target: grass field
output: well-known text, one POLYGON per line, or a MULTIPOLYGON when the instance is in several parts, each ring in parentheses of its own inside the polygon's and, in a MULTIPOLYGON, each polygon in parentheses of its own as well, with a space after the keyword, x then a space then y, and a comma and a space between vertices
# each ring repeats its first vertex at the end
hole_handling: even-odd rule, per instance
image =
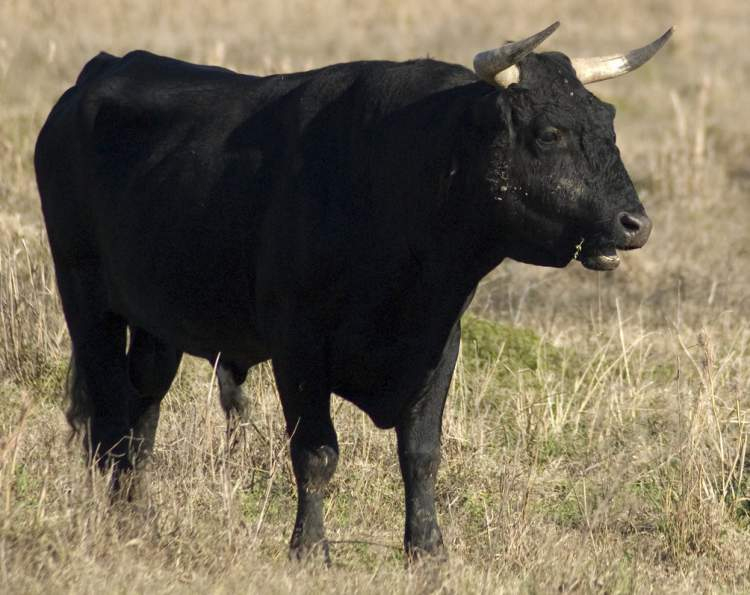
POLYGON ((227 0, 163 1, 2 0, 0 10, 0 592, 331 592, 335 593, 594 592, 750 592, 750 455, 747 451, 750 412, 750 124, 746 114, 750 79, 750 7, 734 0, 607 3, 602 0, 478 2, 325 0, 260 2, 227 0), (118 54, 136 47, 256 73, 296 70, 349 59, 432 57, 469 64, 476 51, 537 31, 558 18, 564 24, 547 45, 573 55, 614 52, 642 45, 674 23, 678 32, 662 54, 636 74, 591 88, 618 108, 618 145, 655 226, 646 248, 625 255, 617 272, 596 274, 574 263, 564 270, 540 269, 506 261, 483 282, 465 325, 463 348, 444 421, 443 461, 438 482, 438 508, 450 558, 444 566, 405 569, 401 551, 403 498, 393 433, 376 430, 362 413, 340 400, 334 404, 342 456, 325 511, 334 567, 290 565, 285 556, 296 504, 280 409, 268 366, 259 366, 246 383, 255 410, 238 446, 229 452, 210 366, 187 358, 165 403, 147 490, 136 504, 110 506, 100 477, 87 472, 77 443, 69 443, 62 398, 69 346, 39 211, 32 164, 33 144, 44 117, 87 59, 102 49, 118 54))

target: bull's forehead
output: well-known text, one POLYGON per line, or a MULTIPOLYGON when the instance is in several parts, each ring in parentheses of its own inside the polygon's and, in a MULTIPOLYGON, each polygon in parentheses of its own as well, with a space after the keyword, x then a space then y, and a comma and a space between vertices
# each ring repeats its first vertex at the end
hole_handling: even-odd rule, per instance
POLYGON ((532 85, 537 84, 543 80, 572 79, 579 86, 583 87, 577 76, 569 58, 564 54, 560 52, 543 52, 539 54, 530 54, 521 61, 521 84, 527 84, 532 85))
POLYGON ((579 81, 568 57, 560 52, 546 52, 538 54, 530 54, 520 64, 520 85, 531 98, 535 108, 553 113, 564 119, 573 121, 585 127, 586 122, 594 123, 598 126, 608 127, 614 116, 614 107, 601 101, 594 95, 579 81))
POLYGON ((566 55, 559 52, 545 52, 537 54, 529 54, 520 64, 521 75, 520 80, 521 85, 528 88, 551 85, 562 83, 575 91, 586 91, 578 79, 570 60, 566 55))

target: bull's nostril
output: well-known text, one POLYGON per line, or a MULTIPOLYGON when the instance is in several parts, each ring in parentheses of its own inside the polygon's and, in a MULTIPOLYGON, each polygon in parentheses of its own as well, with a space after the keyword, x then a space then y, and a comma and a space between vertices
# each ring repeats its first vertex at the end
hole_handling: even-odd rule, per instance
POLYGON ((619 249, 630 249, 639 248, 643 246, 649 238, 651 230, 651 221, 645 213, 632 213, 625 211, 621 211, 617 216, 615 222, 615 236, 616 234, 619 249))
POLYGON ((632 215, 625 212, 620 215, 620 222, 625 231, 630 234, 634 234, 638 233, 642 229, 642 225, 641 221, 632 215))

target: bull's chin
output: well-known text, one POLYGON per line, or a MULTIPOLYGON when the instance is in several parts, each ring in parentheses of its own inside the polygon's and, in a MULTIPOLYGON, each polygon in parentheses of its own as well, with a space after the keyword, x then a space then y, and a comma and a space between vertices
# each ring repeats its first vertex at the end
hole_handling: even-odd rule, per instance
POLYGON ((619 266, 620 262, 619 255, 616 254, 612 255, 607 255, 602 254, 598 255, 594 255, 583 258, 580 259, 584 267, 591 270, 604 271, 613 270, 619 266))
POLYGON ((585 249, 578 257, 584 267, 591 270, 604 271, 614 270, 620 265, 620 258, 614 246, 601 246, 587 250, 585 249))

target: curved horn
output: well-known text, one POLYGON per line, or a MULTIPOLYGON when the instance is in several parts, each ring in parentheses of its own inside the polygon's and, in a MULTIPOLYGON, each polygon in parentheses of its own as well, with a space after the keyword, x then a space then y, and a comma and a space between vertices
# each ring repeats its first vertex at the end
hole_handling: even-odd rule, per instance
POLYGON ((553 33, 561 24, 557 21, 540 32, 525 39, 515 42, 509 42, 498 48, 481 52, 476 55, 473 63, 476 74, 482 79, 491 84, 505 87, 520 80, 520 72, 515 65, 553 33))
POLYGON ((664 45, 672 35, 675 28, 671 27, 663 35, 648 45, 631 51, 627 53, 601 57, 579 58, 571 59, 572 65, 576 72, 578 78, 583 85, 617 77, 628 73, 643 65, 655 55, 664 45))

